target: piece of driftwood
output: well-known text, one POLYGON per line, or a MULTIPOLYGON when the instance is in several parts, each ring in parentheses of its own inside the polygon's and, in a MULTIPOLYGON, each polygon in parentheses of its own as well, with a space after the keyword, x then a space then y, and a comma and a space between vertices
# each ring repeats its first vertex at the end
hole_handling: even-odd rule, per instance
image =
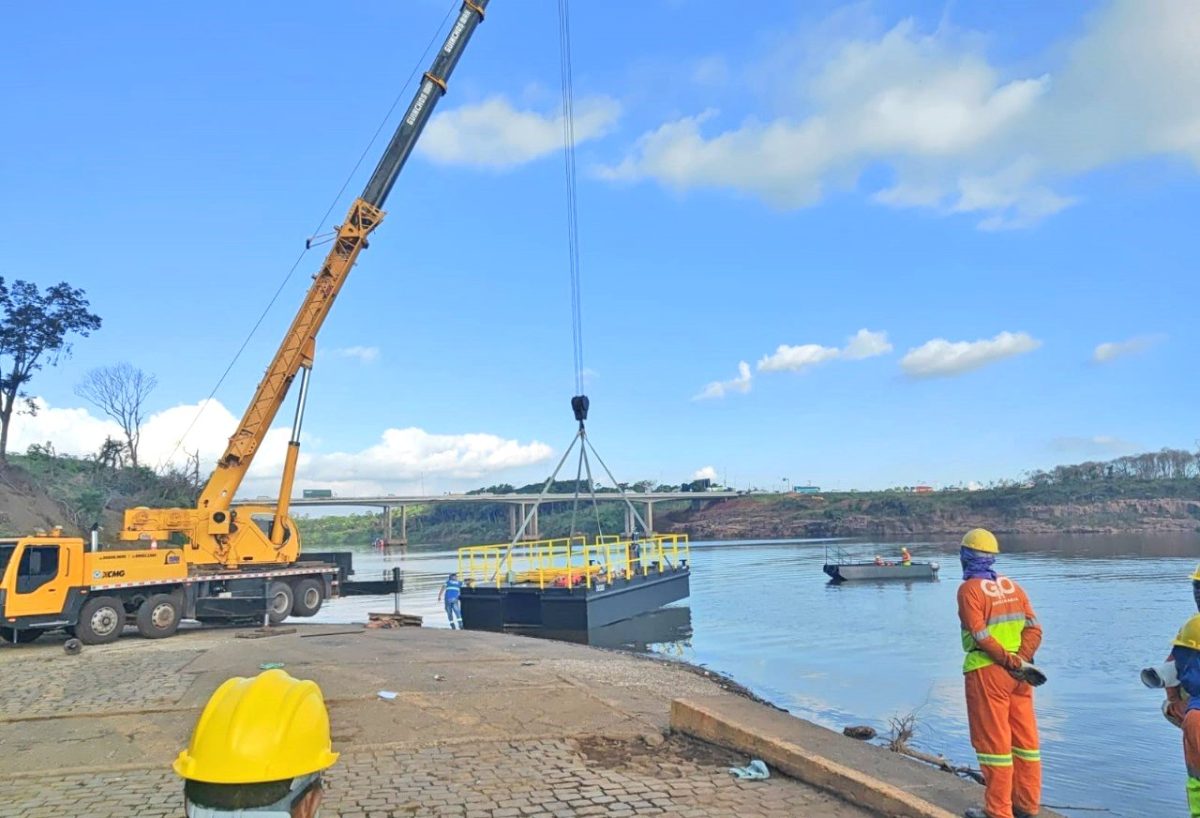
POLYGON ((944 771, 973 780, 981 784, 985 782, 981 771, 967 766, 955 765, 943 756, 931 754, 912 748, 908 743, 915 733, 917 722, 916 713, 910 713, 905 716, 890 719, 891 731, 888 744, 888 749, 934 766, 944 771))
POLYGON ((421 627, 423 623, 423 616, 391 612, 370 612, 368 616, 367 629, 390 629, 402 627, 421 627))

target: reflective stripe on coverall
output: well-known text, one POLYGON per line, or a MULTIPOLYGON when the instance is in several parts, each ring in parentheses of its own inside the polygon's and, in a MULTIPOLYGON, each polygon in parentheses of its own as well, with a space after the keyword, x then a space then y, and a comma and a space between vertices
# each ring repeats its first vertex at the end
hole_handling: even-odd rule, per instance
POLYGON ((1005 667, 1011 654, 1031 662, 1043 636, 1025 592, 1009 578, 999 575, 995 580, 974 578, 964 581, 958 590, 958 605, 965 656, 963 670, 971 740, 984 775, 986 785, 985 808, 990 818, 1013 818, 1013 806, 1028 814, 1038 814, 1041 790, 1040 752, 1031 686, 1013 679, 1005 667))
POLYGON ((1191 818, 1200 818, 1200 710, 1189 709, 1184 717, 1182 728, 1183 734, 1184 756, 1188 774, 1187 787, 1188 802, 1191 818))

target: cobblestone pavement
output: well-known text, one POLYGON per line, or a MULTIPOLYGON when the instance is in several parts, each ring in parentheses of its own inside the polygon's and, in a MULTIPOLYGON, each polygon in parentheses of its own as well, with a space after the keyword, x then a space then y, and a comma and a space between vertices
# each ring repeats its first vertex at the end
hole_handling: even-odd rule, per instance
POLYGON ((334 746, 343 755, 328 777, 325 818, 391 818, 401 816, 454 816, 458 818, 614 815, 858 817, 866 814, 827 794, 781 776, 764 782, 738 783, 726 769, 747 759, 667 733, 671 700, 680 696, 731 696, 717 682, 678 665, 556 642, 494 634, 416 629, 346 633, 345 627, 299 626, 298 631, 261 639, 241 639, 226 631, 194 631, 156 642, 127 635, 113 645, 89 647, 77 656, 64 656, 60 637, 50 634, 32 645, 0 648, 0 818, 180 818, 182 784, 169 769, 212 691, 229 676, 255 674, 265 662, 281 662, 293 675, 318 681, 329 705, 334 746), (396 691, 394 700, 381 699, 381 690, 396 691))
MULTIPOLYGON (((568 816, 629 816, 652 815, 754 818, 773 816, 864 818, 867 814, 825 794, 781 777, 762 782, 737 782, 726 769, 739 759, 718 749, 676 737, 655 748, 640 740, 587 739, 504 742, 462 742, 445 746, 346 752, 329 775, 323 814, 344 818, 398 818, 402 816, 453 816, 457 818, 564 818, 568 816)), ((58 818, 62 816, 172 818, 183 815, 180 782, 167 768, 99 774, 17 778, 4 782, 0 818, 58 818)))
POLYGON ((101 711, 117 706, 122 710, 145 709, 176 704, 192 685, 196 675, 183 670, 202 652, 190 649, 161 649, 138 656, 130 662, 129 648, 140 646, 132 642, 109 652, 89 651, 70 664, 63 663, 59 652, 24 657, 20 672, 7 673, 8 667, 0 668, 0 678, 4 679, 3 694, 0 698, 0 717, 58 716, 101 711))

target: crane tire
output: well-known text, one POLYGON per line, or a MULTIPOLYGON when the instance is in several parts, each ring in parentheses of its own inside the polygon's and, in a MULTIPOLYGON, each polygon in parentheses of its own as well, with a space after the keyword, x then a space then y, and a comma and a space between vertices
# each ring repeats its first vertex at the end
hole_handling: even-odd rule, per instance
POLYGON ((0 629, 0 639, 8 643, 21 644, 31 643, 41 636, 43 632, 41 629, 17 629, 5 627, 0 629))
POLYGON ((294 596, 291 586, 284 582, 274 581, 267 585, 267 610, 269 624, 276 625, 281 623, 291 614, 294 603, 294 596))
POLYGON ((136 620, 138 631, 144 638, 153 639, 169 637, 177 631, 180 623, 181 613, 177 595, 171 594, 156 594, 147 598, 138 609, 136 620))
POLYGON ((304 617, 311 617, 319 611, 323 602, 323 584, 316 580, 309 578, 297 581, 293 587, 294 600, 291 612, 293 616, 304 617))
POLYGON ((107 644, 115 641, 121 636, 126 620, 126 615, 123 603, 116 597, 103 596, 93 598, 83 605, 76 628, 77 637, 85 645, 107 644))

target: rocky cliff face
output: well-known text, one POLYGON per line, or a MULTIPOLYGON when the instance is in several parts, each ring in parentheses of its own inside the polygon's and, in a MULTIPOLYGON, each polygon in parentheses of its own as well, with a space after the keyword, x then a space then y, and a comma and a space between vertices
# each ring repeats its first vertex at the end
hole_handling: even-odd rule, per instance
POLYGON ((751 497, 714 503, 699 511, 675 512, 659 522, 658 529, 685 532, 695 539, 795 538, 843 536, 957 534, 968 528, 980 526, 1004 533, 1043 534, 1059 533, 1190 532, 1200 531, 1200 501, 1176 499, 1120 499, 1098 502, 1055 505, 1031 505, 1011 510, 979 508, 947 508, 915 498, 905 500, 902 505, 873 501, 803 501, 787 498, 768 503, 751 497))

